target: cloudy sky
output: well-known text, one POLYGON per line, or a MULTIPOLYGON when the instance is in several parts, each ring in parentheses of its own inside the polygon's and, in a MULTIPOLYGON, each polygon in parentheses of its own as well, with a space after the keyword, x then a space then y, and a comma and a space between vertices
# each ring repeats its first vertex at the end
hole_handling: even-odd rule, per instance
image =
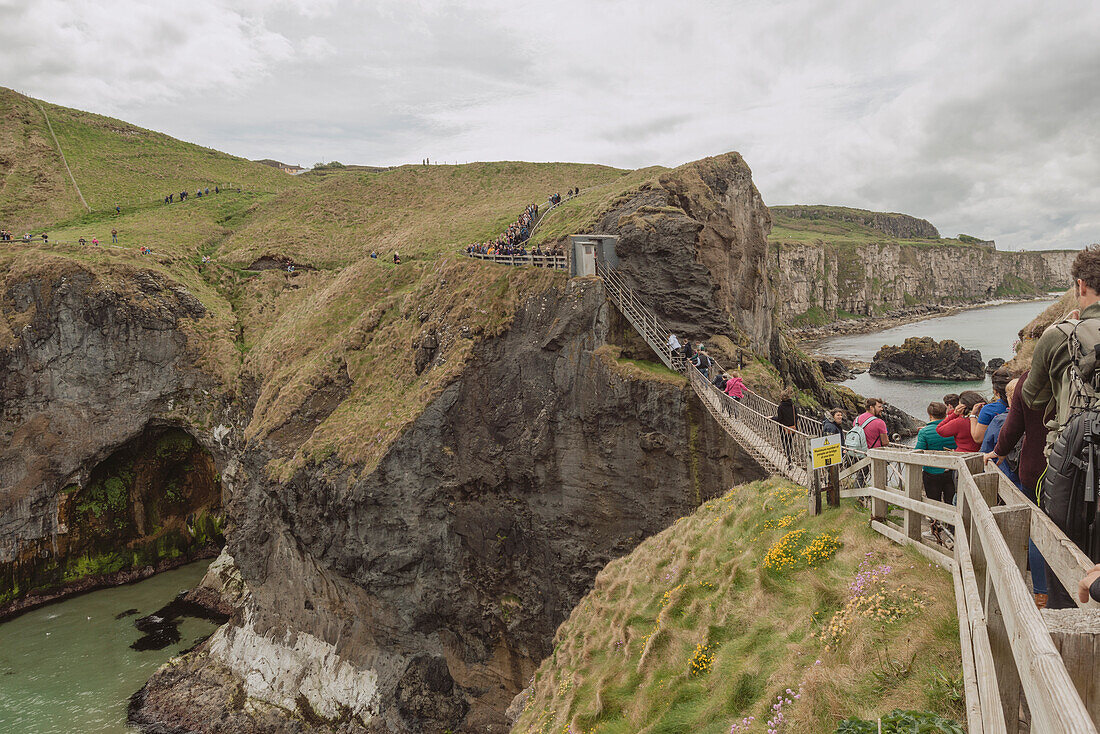
POLYGON ((39 98, 112 116, 249 158, 270 157, 307 166, 322 160, 369 164, 507 159, 598 162, 623 167, 677 164, 733 149, 745 155, 766 203, 826 203, 905 212, 930 219, 946 236, 962 232, 993 238, 1004 248, 1078 247, 1100 239, 1100 2, 965 2, 850 0, 671 2, 597 0, 443 2, 434 0, 185 0, 153 3, 104 0, 0 0, 0 83, 39 98))

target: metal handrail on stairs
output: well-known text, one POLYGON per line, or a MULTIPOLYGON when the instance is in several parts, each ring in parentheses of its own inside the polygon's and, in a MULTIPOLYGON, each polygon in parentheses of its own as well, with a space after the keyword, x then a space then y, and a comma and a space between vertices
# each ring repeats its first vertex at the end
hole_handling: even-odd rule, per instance
POLYGON ((696 367, 674 352, 669 345, 670 332, 625 282, 619 273, 604 261, 597 261, 597 272, 602 277, 608 297, 668 368, 686 374, 693 389, 707 410, 730 436, 766 470, 784 475, 800 484, 807 485, 810 479, 809 458, 809 441, 815 435, 820 435, 820 422, 816 422, 817 434, 807 432, 802 426, 814 430, 813 421, 789 429, 773 420, 775 404, 750 391, 742 401, 735 400, 721 391, 696 367))

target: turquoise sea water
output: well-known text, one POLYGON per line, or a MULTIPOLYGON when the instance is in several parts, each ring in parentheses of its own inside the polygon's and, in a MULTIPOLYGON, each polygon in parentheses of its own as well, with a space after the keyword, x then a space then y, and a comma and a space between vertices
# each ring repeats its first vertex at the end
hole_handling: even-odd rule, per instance
POLYGON ((97 591, 35 609, 0 625, 0 732, 15 734, 120 734, 133 731, 125 723, 127 701, 161 664, 216 628, 212 622, 186 617, 180 624, 181 641, 161 650, 138 652, 129 647, 142 635, 134 626, 135 619, 153 613, 172 600, 179 591, 193 587, 202 577, 210 561, 199 561, 135 584, 97 591), (139 612, 116 620, 116 615, 135 608, 139 612))
MULTIPOLYGON (((975 309, 866 334, 839 336, 823 340, 813 345, 812 351, 816 354, 860 360, 869 362, 881 346, 901 344, 909 336, 930 336, 938 340, 953 339, 965 348, 980 350, 984 362, 996 357, 1008 360, 1013 356, 1012 347, 1017 338, 1018 331, 1052 303, 1052 300, 1005 304, 975 309)), ((924 419, 928 403, 948 393, 958 393, 964 390, 976 390, 991 395, 991 384, 988 377, 984 380, 971 382, 938 382, 886 380, 864 373, 851 380, 840 383, 865 396, 878 397, 916 417, 924 419)))

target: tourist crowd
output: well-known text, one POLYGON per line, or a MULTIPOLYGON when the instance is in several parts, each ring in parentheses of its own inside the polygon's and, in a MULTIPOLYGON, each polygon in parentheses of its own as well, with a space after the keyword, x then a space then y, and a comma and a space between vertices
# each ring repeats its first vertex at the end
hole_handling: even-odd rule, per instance
POLYGON ((530 204, 524 210, 520 216, 507 228, 503 234, 493 240, 472 244, 466 248, 467 254, 507 255, 527 255, 526 250, 523 246, 530 236, 531 230, 538 217, 539 207, 535 204, 530 204))

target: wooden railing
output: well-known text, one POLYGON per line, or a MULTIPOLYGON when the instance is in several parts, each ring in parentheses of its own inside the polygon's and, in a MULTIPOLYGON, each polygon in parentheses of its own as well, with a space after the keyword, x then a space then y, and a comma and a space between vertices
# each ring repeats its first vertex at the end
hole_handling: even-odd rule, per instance
POLYGON ((568 257, 564 254, 537 254, 515 255, 501 255, 477 253, 465 253, 470 257, 514 266, 531 265, 531 266, 566 270, 568 269, 568 257))
POLYGON ((1100 721, 1100 666, 1094 666, 1094 645, 1100 644, 1100 614, 1092 610, 1038 610, 1025 579, 1029 539, 1034 542, 1062 584, 1072 592, 1093 563, 995 467, 985 468, 982 455, 888 449, 870 449, 864 462, 846 471, 856 477, 864 467, 870 467, 868 486, 842 490, 841 496, 870 498, 873 529, 894 541, 909 546, 953 573, 959 623, 969 734, 1017 734, 1030 731, 1036 734, 1097 734, 1100 721), (924 498, 922 469, 927 466, 958 472, 958 506, 924 498), (954 553, 922 537, 925 518, 954 526, 954 553), (900 482, 890 487, 890 465, 896 466, 900 482), (892 510, 900 515, 900 523, 893 520, 892 510))

